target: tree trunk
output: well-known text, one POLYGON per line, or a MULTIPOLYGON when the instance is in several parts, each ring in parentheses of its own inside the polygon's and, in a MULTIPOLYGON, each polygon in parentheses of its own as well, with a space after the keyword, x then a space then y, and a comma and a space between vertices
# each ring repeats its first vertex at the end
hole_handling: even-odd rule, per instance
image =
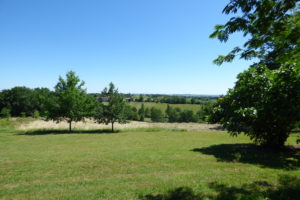
POLYGON ((114 122, 112 122, 112 132, 114 132, 114 122))
POLYGON ((70 120, 69 123, 69 132, 73 131, 72 130, 72 120, 70 120))

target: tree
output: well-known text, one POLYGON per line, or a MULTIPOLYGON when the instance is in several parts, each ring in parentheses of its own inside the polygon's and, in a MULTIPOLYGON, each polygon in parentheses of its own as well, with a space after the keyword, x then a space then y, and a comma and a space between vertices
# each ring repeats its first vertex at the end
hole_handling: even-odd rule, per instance
POLYGON ((243 47, 236 47, 225 56, 219 56, 213 63, 220 65, 224 62, 231 62, 236 56, 248 60, 256 57, 259 61, 252 66, 256 66, 260 64, 264 64, 270 69, 278 69, 282 63, 291 60, 300 60, 299 47, 300 24, 299 26, 300 17, 298 0, 231 0, 223 10, 223 13, 228 14, 233 14, 242 13, 242 16, 238 16, 232 17, 225 25, 215 25, 215 31, 209 36, 212 38, 216 38, 225 43, 234 32, 241 32, 249 38, 244 44, 243 47))
POLYGON ((140 121, 144 121, 145 115, 145 109, 144 104, 142 104, 140 110, 139 108, 138 113, 140 118, 139 119, 140 121))
POLYGON ((145 109, 145 117, 149 117, 147 118, 151 117, 151 112, 149 108, 147 106, 145 109))
POLYGON ((24 87, 14 87, 14 88, 0 92, 0 110, 3 108, 7 108, 11 110, 11 114, 16 117, 21 115, 26 116, 32 116, 34 115, 34 111, 38 111, 43 117, 45 114, 45 100, 49 99, 52 94, 49 89, 45 88, 41 88, 31 89, 24 87))
POLYGON ((126 123, 127 115, 125 103, 123 97, 119 94, 118 89, 116 89, 113 83, 109 83, 109 88, 105 88, 102 93, 102 97, 103 96, 108 98, 108 103, 105 105, 103 105, 103 114, 100 118, 95 118, 97 123, 103 123, 107 124, 111 123, 111 129, 113 133, 114 131, 114 124, 115 122, 122 123, 126 123))
POLYGON ((160 109, 153 107, 151 109, 151 118, 152 122, 162 122, 164 121, 164 117, 162 111, 160 109))
POLYGON ((180 116, 179 121, 182 122, 197 122, 198 120, 198 116, 193 113, 193 111, 189 110, 182 110, 184 111, 180 112, 180 116))
POLYGON ((174 108, 172 107, 168 104, 166 111, 166 115, 168 119, 168 122, 179 122, 180 118, 181 109, 179 108, 174 108))
MULTIPOLYGON (((48 88, 35 88, 33 91, 33 97, 32 101, 34 102, 34 111, 38 111, 41 116, 45 116, 47 111, 46 108, 46 103, 49 98, 53 95, 53 91, 52 93, 48 88)), ((32 115, 35 115, 37 113, 32 113, 32 115)))
POLYGON ((214 62, 219 65, 225 62, 230 62, 238 55, 243 59, 248 59, 255 58, 259 61, 255 63, 248 69, 238 75, 238 80, 234 88, 229 91, 225 97, 218 99, 209 121, 221 123, 233 136, 243 132, 257 143, 277 148, 282 148, 292 128, 300 118, 300 49, 299 45, 300 25, 300 13, 296 8, 298 0, 231 0, 229 4, 223 10, 224 14, 236 13, 240 10, 244 14, 240 17, 233 17, 224 25, 217 25, 215 31, 210 37, 217 38, 222 42, 226 42, 231 34, 238 31, 241 31, 250 38, 244 45, 243 49, 239 47, 234 48, 227 56, 219 56, 214 62))
POLYGON ((125 111, 125 117, 126 115, 125 119, 130 120, 135 120, 135 121, 139 120, 139 116, 138 113, 137 108, 134 107, 129 105, 125 105, 125 109, 124 113, 125 111))
POLYGON ((212 121, 219 122, 234 135, 236 135, 243 132, 256 142, 262 144, 274 147, 282 147, 289 135, 289 133, 300 117, 300 96, 296 93, 300 91, 300 69, 288 68, 275 70, 271 70, 266 67, 260 67, 256 68, 251 68, 238 76, 238 81, 233 89, 229 91, 227 95, 219 99, 213 114, 212 121))
POLYGON ((90 116, 95 106, 95 101, 93 97, 86 94, 86 90, 82 88, 84 87, 84 82, 80 80, 78 76, 76 76, 75 72, 71 71, 66 74, 66 80, 59 76, 59 80, 55 87, 55 91, 53 97, 48 99, 47 106, 47 116, 46 120, 52 120, 57 122, 63 121, 67 121, 69 124, 69 131, 72 132, 72 122, 76 122, 84 120, 84 118, 90 116))
POLYGON ((138 101, 140 102, 144 102, 144 96, 142 95, 140 95, 138 101))
POLYGON ((23 113, 28 116, 32 115, 35 105, 34 106, 33 96, 33 92, 31 89, 24 87, 15 87, 9 90, 3 90, 0 95, 0 109, 4 108, 4 107, 9 109, 12 116, 20 116, 22 112, 23 113))

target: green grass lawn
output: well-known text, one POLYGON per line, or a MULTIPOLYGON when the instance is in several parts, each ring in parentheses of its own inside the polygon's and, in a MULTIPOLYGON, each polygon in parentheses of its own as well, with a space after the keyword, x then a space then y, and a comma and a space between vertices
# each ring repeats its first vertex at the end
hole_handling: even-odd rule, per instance
MULTIPOLYGON (((243 136, 232 138, 225 132, 220 131, 200 132, 193 132, 152 129, 153 130, 141 129, 124 131, 115 134, 107 133, 97 134, 85 133, 63 134, 59 131, 54 134, 45 134, 37 132, 31 135, 25 135, 20 132, 0 133, 0 199, 114 199, 154 199, 156 194, 162 194, 180 187, 188 187, 196 193, 200 192, 209 195, 218 195, 216 184, 222 185, 230 188, 258 182, 276 185, 279 175, 300 176, 299 154, 286 154, 279 156, 271 152, 265 153, 251 145, 244 145, 250 142, 248 138, 243 136)), ((289 138, 288 144, 295 144, 296 133, 289 138)), ((155 199, 164 199, 158 195, 155 199)))

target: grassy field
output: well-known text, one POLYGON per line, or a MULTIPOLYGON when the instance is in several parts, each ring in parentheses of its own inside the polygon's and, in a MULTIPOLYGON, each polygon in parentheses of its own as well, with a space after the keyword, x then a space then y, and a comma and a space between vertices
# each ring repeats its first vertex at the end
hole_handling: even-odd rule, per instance
MULTIPOLYGON (((239 195, 240 192, 251 195, 245 190, 252 185, 257 186, 261 189, 273 189, 276 197, 278 178, 286 175, 300 177, 300 153, 283 153, 279 155, 276 153, 263 151, 251 144, 247 137, 241 136, 235 138, 229 137, 227 133, 222 131, 210 131, 196 132, 155 129, 146 129, 124 130, 117 133, 100 133, 88 131, 78 131, 72 134, 67 134, 62 131, 34 131, 25 133, 25 131, 16 131, 11 127, 1 131, 0 136, 0 199, 87 199, 140 199, 155 200, 194 199, 233 199, 232 194, 239 195)), ((295 144, 297 134, 293 134, 288 140, 288 144, 295 144)), ((290 188, 289 193, 294 192, 290 188)))
MULTIPOLYGON (((131 103, 127 103, 130 105, 137 108, 137 109, 141 108, 141 105, 144 104, 145 108, 149 108, 153 107, 161 109, 164 113, 167 108, 168 103, 164 103, 146 102, 129 102, 131 103)), ((191 110, 195 112, 199 111, 201 109, 201 105, 193 104, 169 104, 170 106, 175 108, 179 108, 183 110, 191 110)))

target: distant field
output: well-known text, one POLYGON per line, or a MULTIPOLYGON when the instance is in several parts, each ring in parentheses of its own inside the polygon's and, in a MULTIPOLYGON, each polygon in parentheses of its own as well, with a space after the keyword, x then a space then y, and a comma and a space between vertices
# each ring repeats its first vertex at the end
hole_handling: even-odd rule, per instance
MULTIPOLYGON (((188 187, 196 193, 202 193, 206 195, 222 195, 223 198, 248 188, 244 184, 256 184, 260 190, 270 186, 275 187, 278 182, 278 177, 284 175, 300 177, 300 154, 283 155, 279 156, 271 152, 264 152, 255 148, 245 136, 231 138, 225 131, 183 131, 159 128, 124 130, 118 133, 103 133, 84 130, 71 134, 60 131, 32 131, 25 134, 26 130, 18 131, 9 126, 0 133, 0 199, 37 199, 84 200, 89 199, 132 200, 139 199, 154 200, 164 200, 156 194, 164 194, 168 191, 181 187, 188 187)), ((288 140, 288 144, 295 144, 297 134, 293 134, 288 140)), ((190 192, 183 192, 185 196, 190 192)), ((6 126, 4 121, 1 126, 6 126)))
MULTIPOLYGON (((168 103, 163 103, 145 102, 130 102, 128 104, 137 108, 138 109, 140 108, 143 103, 146 108, 150 108, 153 107, 161 109, 163 111, 165 111, 167 108, 168 103)), ((195 112, 201 110, 201 105, 195 104, 169 104, 170 106, 175 108, 175 107, 179 108, 183 110, 191 110, 195 112)))

